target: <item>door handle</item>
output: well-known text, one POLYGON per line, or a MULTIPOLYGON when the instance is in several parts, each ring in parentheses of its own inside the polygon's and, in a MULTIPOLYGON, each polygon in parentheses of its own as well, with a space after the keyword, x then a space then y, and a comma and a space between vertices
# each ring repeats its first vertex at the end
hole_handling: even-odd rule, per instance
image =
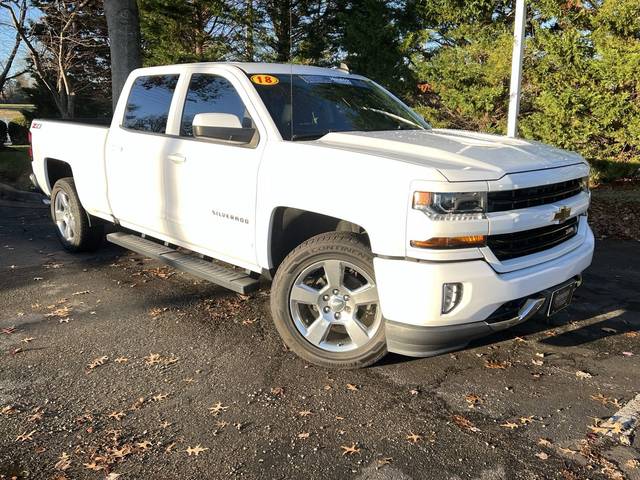
POLYGON ((176 164, 181 164, 185 162, 186 161, 186 157, 184 155, 175 153, 174 154, 170 154, 168 155, 168 159, 172 162, 176 164))

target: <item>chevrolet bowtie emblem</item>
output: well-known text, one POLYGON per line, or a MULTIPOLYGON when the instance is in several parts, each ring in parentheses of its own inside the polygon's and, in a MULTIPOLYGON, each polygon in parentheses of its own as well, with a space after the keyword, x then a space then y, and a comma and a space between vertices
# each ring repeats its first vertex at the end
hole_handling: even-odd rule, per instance
POLYGON ((571 214, 571 208, 565 206, 561 208, 558 212, 557 211, 552 219, 559 222, 563 222, 569 218, 571 214))

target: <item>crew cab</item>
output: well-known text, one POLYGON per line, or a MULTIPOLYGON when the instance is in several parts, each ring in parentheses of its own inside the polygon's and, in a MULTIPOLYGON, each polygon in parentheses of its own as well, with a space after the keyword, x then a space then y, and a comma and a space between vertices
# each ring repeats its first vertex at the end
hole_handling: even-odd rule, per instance
POLYGON ((472 132, 432 128, 423 118, 374 81, 344 70, 268 63, 200 63, 136 69, 129 75, 109 126, 37 119, 31 125, 34 180, 51 199, 51 212, 62 246, 71 251, 94 249, 101 243, 107 222, 117 227, 108 240, 244 294, 258 287, 261 278, 271 281, 271 309, 275 326, 288 347, 310 363, 339 368, 366 367, 391 352, 412 356, 427 356, 462 348, 471 340, 528 320, 536 314, 552 315, 569 304, 593 255, 594 237, 587 222, 589 165, 580 155, 531 141, 472 132))

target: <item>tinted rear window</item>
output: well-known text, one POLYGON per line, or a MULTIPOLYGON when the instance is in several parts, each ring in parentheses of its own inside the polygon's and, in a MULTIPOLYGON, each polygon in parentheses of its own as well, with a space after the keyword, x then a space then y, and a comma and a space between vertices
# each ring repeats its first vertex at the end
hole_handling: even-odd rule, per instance
POLYGON ((123 126, 130 129, 158 133, 164 133, 166 128, 170 106, 179 75, 159 75, 138 77, 133 84, 127 103, 124 119, 123 126))

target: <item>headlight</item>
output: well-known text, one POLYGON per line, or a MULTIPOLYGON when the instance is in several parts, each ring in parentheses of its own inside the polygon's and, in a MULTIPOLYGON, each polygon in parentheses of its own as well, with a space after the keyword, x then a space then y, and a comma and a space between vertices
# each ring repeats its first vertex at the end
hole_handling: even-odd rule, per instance
POLYGON ((586 177, 582 177, 580 180, 580 185, 582 189, 582 191, 588 192, 590 191, 589 186, 589 178, 588 176, 586 177))
POLYGON ((484 218, 487 195, 486 192, 467 192, 445 193, 421 192, 415 192, 413 198, 413 208, 422 211, 433 220, 467 220, 480 219, 484 218))

